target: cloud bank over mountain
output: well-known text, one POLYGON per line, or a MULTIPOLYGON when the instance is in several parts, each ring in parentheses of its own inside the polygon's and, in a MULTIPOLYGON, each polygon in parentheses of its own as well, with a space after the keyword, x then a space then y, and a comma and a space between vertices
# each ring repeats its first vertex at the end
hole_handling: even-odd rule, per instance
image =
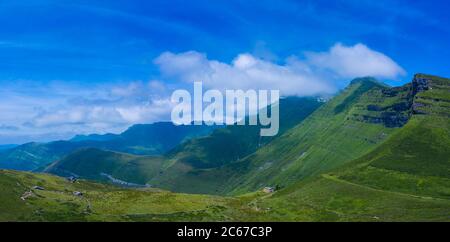
POLYGON ((395 79, 406 74, 405 70, 396 63, 390 58, 382 53, 372 50, 365 45, 360 43, 353 46, 345 46, 340 43, 336 43, 328 52, 321 52, 317 53, 313 52, 306 52, 307 62, 312 66, 316 67, 321 71, 326 70, 331 72, 335 77, 342 78, 352 78, 366 76, 371 76, 386 79, 395 79))
POLYGON ((347 46, 337 43, 326 52, 305 52, 304 57, 293 56, 289 57, 282 63, 276 63, 261 59, 247 53, 240 54, 230 63, 226 63, 215 60, 208 59, 206 54, 193 51, 178 53, 165 52, 155 59, 154 63, 158 65, 164 77, 176 79, 180 81, 190 83, 196 81, 203 81, 205 86, 221 90, 226 89, 277 89, 285 96, 292 95, 309 96, 335 93, 342 84, 353 78, 364 76, 372 76, 387 79, 395 79, 406 74, 404 70, 390 58, 382 53, 373 50, 362 44, 357 44, 353 46, 347 46))
POLYGON ((204 88, 225 89, 274 89, 279 90, 282 96, 296 95, 303 96, 331 95, 347 84, 350 79, 362 76, 373 76, 385 79, 396 79, 405 74, 403 68, 389 57, 362 44, 347 46, 337 43, 326 52, 315 52, 307 51, 300 55, 292 55, 282 62, 270 61, 248 53, 239 54, 229 63, 208 58, 206 54, 195 51, 190 51, 179 53, 165 52, 154 59, 153 64, 161 71, 158 80, 100 84, 80 84, 57 81, 40 85, 32 82, 11 82, 3 87, 0 91, 3 100, 0 104, 0 143, 20 143, 33 140, 42 141, 69 138, 76 134, 119 132, 136 123, 148 123, 165 120, 169 120, 171 109, 174 104, 170 102, 170 95, 174 89, 189 87, 195 81, 203 81, 204 88))
POLYGON ((141 81, 106 85, 83 85, 58 82, 47 85, 43 84, 38 86, 29 82, 12 83, 0 90, 0 94, 5 101, 0 103, 0 143, 21 143, 31 141, 46 141, 69 138, 77 134, 121 132, 134 123, 147 123, 162 120, 168 120, 166 116, 170 111, 172 104, 162 84, 156 81, 145 82, 141 81))

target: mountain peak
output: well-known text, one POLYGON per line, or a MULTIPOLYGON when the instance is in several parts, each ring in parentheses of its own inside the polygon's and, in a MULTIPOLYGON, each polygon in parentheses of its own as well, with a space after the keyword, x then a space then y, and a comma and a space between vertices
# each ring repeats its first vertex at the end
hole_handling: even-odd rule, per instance
POLYGON ((415 73, 412 83, 414 85, 435 85, 446 86, 450 85, 450 79, 432 75, 420 73, 416 74, 415 73))
POLYGON ((367 77, 361 77, 353 79, 350 83, 350 87, 351 85, 362 84, 374 84, 382 86, 387 86, 387 85, 379 81, 375 78, 373 77, 369 77, 369 76, 367 77))

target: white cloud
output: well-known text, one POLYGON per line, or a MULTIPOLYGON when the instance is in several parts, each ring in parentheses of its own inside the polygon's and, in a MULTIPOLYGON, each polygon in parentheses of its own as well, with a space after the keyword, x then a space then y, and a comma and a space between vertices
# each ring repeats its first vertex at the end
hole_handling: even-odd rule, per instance
MULTIPOLYGON (((105 127, 118 125, 127 126, 136 123, 148 123, 161 120, 170 109, 171 105, 167 95, 163 93, 165 86, 157 81, 153 81, 146 83, 140 81, 136 81, 123 85, 94 87, 91 92, 82 96, 75 96, 70 98, 69 101, 54 106, 48 105, 27 122, 27 126, 33 126, 41 128, 62 125, 83 125, 88 127, 92 124, 99 124, 103 123, 105 127)), ((50 91, 55 93, 55 90, 50 91)))
POLYGON ((362 44, 358 44, 348 47, 338 43, 331 48, 328 52, 319 52, 321 53, 308 52, 305 54, 307 58, 307 62, 320 70, 326 70, 338 75, 338 77, 345 78, 353 78, 357 77, 370 76, 391 79, 395 79, 399 76, 404 75, 405 71, 396 63, 390 58, 382 53, 370 49, 366 46, 362 44))
POLYGON ((168 52, 164 53, 155 60, 155 64, 159 66, 163 74, 169 78, 175 78, 185 82, 202 81, 205 87, 210 88, 214 88, 222 90, 227 89, 280 89, 283 95, 313 95, 325 93, 332 93, 337 90, 325 80, 315 75, 306 67, 292 59, 284 65, 280 65, 257 58, 249 54, 241 54, 236 57, 231 64, 221 62, 207 59, 206 55, 193 51, 177 54, 168 52))
POLYGON ((159 81, 153 80, 149 82, 138 81, 122 84, 82 85, 78 86, 61 83, 56 84, 40 85, 36 88, 32 85, 26 85, 22 83, 12 83, 5 85, 0 92, 1 99, 0 106, 0 143, 18 143, 32 140, 45 141, 57 138, 69 138, 76 134, 121 132, 131 125, 137 123, 149 123, 168 119, 172 104, 169 99, 168 91, 163 83, 159 81), (15 127, 14 129, 6 127, 15 127))
POLYGON ((158 65, 163 75, 168 78, 174 78, 186 82, 202 81, 206 87, 220 89, 279 89, 282 95, 296 95, 305 96, 327 94, 333 94, 343 83, 347 83, 349 79, 364 76, 372 76, 393 79, 406 72, 391 59, 385 55, 370 49, 363 44, 347 47, 337 43, 327 52, 306 52, 304 59, 294 56, 287 58, 283 64, 274 63, 246 53, 238 55, 230 64, 208 59, 206 55, 198 52, 192 51, 177 54, 169 52, 165 52, 155 59, 154 63, 158 65))

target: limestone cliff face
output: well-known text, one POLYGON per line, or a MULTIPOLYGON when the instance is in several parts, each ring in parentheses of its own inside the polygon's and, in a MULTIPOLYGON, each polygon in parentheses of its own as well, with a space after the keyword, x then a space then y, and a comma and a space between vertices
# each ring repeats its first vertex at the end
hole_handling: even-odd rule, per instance
MULTIPOLYGON (((420 93, 424 92, 430 89, 429 88, 430 79, 420 74, 416 74, 412 82, 412 93, 414 97, 419 93, 420 93)), ((416 98, 413 98, 412 103, 412 113, 415 114, 424 114, 428 113, 424 110, 425 105, 421 102, 417 102, 416 98)))
POLYGON ((429 88, 430 78, 427 78, 425 75, 421 74, 416 74, 412 82, 413 95, 415 96, 418 93, 423 92, 429 90, 429 88))
POLYGON ((413 79, 412 82, 400 87, 389 87, 377 86, 359 98, 361 103, 367 103, 366 106, 361 105, 354 107, 349 118, 363 122, 374 123, 378 123, 390 128, 401 127, 408 122, 412 115, 421 115, 436 114, 442 116, 450 117, 450 80, 445 78, 422 74, 416 74, 413 79))
MULTIPOLYGON (((416 74, 412 82, 412 93, 414 97, 419 93, 429 90, 429 84, 430 80, 424 76, 420 74, 416 74)), ((413 97, 412 104, 412 113, 415 114, 426 114, 426 113, 423 108, 425 106, 422 102, 417 102, 416 98, 414 98, 413 97)))
POLYGON ((366 93, 359 100, 361 104, 354 107, 351 113, 350 118, 361 122, 382 124, 383 125, 390 128, 401 127, 407 123, 410 117, 412 99, 411 84, 400 87, 377 86, 366 93))
POLYGON ((412 92, 413 96, 412 103, 412 114, 430 114, 447 117, 450 117, 450 113, 449 109, 450 105, 450 79, 442 78, 440 77, 422 74, 416 74, 412 82, 412 92))

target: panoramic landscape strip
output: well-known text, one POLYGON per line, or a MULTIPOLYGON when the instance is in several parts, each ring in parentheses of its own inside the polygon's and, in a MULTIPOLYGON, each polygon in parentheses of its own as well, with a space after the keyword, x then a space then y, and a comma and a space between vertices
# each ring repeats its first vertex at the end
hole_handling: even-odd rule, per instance
MULTIPOLYGON (((449 6, 445 1, 420 1, 392 0, 370 1, 335 0, 228 1, 156 1, 63 1, 41 0, 19 1, 0 1, 0 43, 0 222, 7 224, 57 224, 47 222, 123 222, 159 222, 155 223, 132 223, 149 227, 141 231, 163 234, 168 238, 212 240, 220 238, 245 239, 265 239, 278 237, 282 232, 299 236, 308 229, 304 222, 450 222, 450 30, 449 6)), ((371 227, 372 233, 383 234, 384 229, 371 227)))

